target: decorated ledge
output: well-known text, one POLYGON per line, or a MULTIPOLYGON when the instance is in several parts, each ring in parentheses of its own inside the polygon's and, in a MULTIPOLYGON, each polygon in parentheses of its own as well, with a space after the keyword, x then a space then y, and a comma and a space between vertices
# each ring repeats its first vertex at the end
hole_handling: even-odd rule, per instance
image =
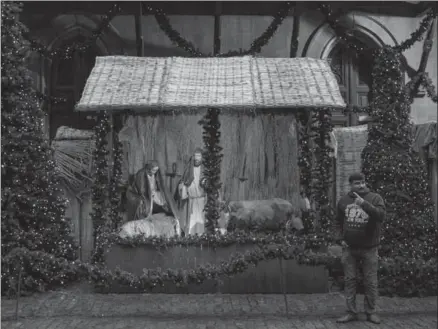
POLYGON ((267 245, 272 244, 281 244, 306 246, 309 248, 317 248, 333 241, 332 237, 324 236, 323 234, 301 235, 278 233, 258 233, 232 232, 224 235, 218 234, 214 234, 192 235, 184 237, 180 237, 176 236, 171 238, 160 236, 154 236, 148 237, 140 236, 128 238, 121 238, 115 233, 108 234, 107 238, 108 244, 118 244, 131 247, 146 246, 158 249, 165 249, 173 247, 201 247, 213 248, 224 247, 238 244, 242 245, 247 244, 267 245))
POLYGON ((171 113, 212 107, 236 111, 241 110, 311 108, 344 108, 345 104, 340 92, 337 81, 328 63, 324 60, 309 58, 267 58, 247 56, 222 58, 144 57, 107 56, 97 57, 96 64, 88 79, 81 99, 76 107, 76 111, 118 111, 129 110, 141 112, 148 111, 166 111, 171 113))
MULTIPOLYGON (((51 272, 47 272, 52 282, 64 282, 67 277, 79 280, 83 278, 94 281, 98 285, 102 287, 109 286, 114 283, 137 288, 146 291, 150 291, 155 287, 167 284, 175 284, 178 288, 190 284, 200 284, 209 279, 219 280, 225 277, 230 277, 243 272, 263 261, 277 259, 296 259, 299 264, 310 266, 324 266, 328 268, 339 267, 341 263, 339 257, 330 253, 320 253, 307 250, 301 246, 288 246, 276 244, 271 244, 243 253, 233 253, 227 261, 223 261, 219 264, 207 264, 191 269, 143 269, 143 275, 138 275, 118 269, 112 271, 102 266, 85 263, 78 261, 70 262, 62 258, 56 258, 52 255, 39 251, 33 251, 23 248, 17 248, 10 252, 3 260, 9 264, 15 264, 40 273, 42 268, 49 268, 53 271, 58 273, 56 277, 51 276, 51 272)), ((400 259, 380 258, 378 271, 380 280, 386 286, 381 295, 417 296, 422 294, 431 295, 436 294, 436 285, 437 263, 435 258, 429 261, 401 257, 400 259), (400 275, 404 276, 403 282, 409 282, 407 285, 400 284, 400 275), (420 289, 416 289, 411 286, 410 282, 416 282, 420 289)), ((9 272, 9 279, 14 280, 17 273, 9 272)))

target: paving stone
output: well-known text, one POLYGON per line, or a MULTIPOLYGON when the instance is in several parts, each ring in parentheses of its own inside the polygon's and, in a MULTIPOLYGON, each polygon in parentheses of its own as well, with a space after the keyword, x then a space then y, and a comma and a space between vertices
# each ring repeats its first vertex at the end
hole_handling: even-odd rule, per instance
MULTIPOLYGON (((104 328, 231 328, 297 328, 320 329, 349 328, 349 325, 337 325, 334 320, 345 312, 345 301, 340 293, 297 295, 287 295, 288 307, 287 317, 283 295, 233 295, 211 294, 199 295, 135 294, 128 295, 82 293, 78 291, 59 291, 21 298, 19 305, 19 322, 14 322, 15 310, 15 300, 3 299, 1 304, 2 318, 2 328, 40 328, 45 329, 104 328), (198 323, 194 327, 189 323, 198 323)), ((378 301, 378 309, 385 323, 383 327, 360 321, 355 328, 385 328, 389 329, 436 328, 437 301, 436 297, 418 298, 396 298, 380 297, 378 301)), ((358 296, 358 308, 363 310, 363 296, 358 296)))
POLYGON ((103 329, 126 329, 133 328, 137 329, 141 328, 172 329, 194 328, 199 329, 221 328, 238 329, 290 329, 294 328, 307 329, 331 329, 335 328, 344 329, 368 329, 372 328, 387 329, 431 329, 436 328, 437 320, 436 315, 420 315, 410 316, 407 315, 403 316, 382 318, 383 322, 378 326, 362 321, 346 324, 336 324, 334 320, 324 319, 290 319, 279 317, 272 319, 264 320, 263 318, 257 319, 249 319, 244 317, 238 320, 231 320, 224 317, 218 318, 213 320, 200 318, 195 321, 192 319, 180 319, 176 320, 162 319, 150 319, 139 317, 133 317, 127 318, 123 317, 110 319, 106 318, 74 318, 26 319, 17 323, 14 321, 2 321, 2 328, 9 329, 23 328, 24 329, 43 329, 54 328, 54 324, 59 328, 68 329, 83 328, 92 329, 96 328, 103 329))

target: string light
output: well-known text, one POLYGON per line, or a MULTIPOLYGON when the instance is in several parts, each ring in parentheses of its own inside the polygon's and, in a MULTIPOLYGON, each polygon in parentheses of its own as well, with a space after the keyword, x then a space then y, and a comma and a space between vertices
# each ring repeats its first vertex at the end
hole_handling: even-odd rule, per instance
POLYGON ((109 117, 106 112, 98 113, 97 122, 94 129, 95 137, 95 147, 93 151, 93 162, 95 170, 92 188, 92 211, 90 215, 93 224, 94 248, 92 259, 93 263, 104 263, 104 249, 106 244, 105 233, 108 228, 107 226, 110 225, 107 221, 108 217, 107 205, 108 195, 108 165, 107 158, 109 154, 108 147, 107 137, 110 130, 109 117))
POLYGON ((22 36, 26 29, 18 19, 22 6, 13 2, 2 2, 2 53, 1 57, 2 73, 8 79, 2 79, 2 109, 1 113, 2 151, 2 228, 1 232, 2 248, 2 294, 13 292, 16 286, 18 272, 21 272, 23 291, 32 291, 50 288, 56 283, 65 282, 66 272, 51 276, 51 271, 40 264, 31 270, 20 263, 23 255, 15 257, 17 248, 24 248, 30 252, 37 249, 56 257, 72 260, 76 258, 76 247, 71 232, 70 222, 64 218, 67 202, 60 187, 59 172, 53 160, 52 150, 44 135, 43 126, 44 113, 38 105, 38 95, 33 91, 31 73, 27 68, 24 54, 28 54, 29 46, 22 36))
POLYGON ((394 50, 399 52, 403 52, 411 48, 414 44, 422 39, 424 35, 429 29, 432 23, 433 19, 437 16, 436 7, 435 5, 434 7, 430 9, 426 15, 420 23, 420 25, 417 29, 417 30, 412 33, 411 34, 410 38, 406 40, 399 45, 393 47, 394 50))
POLYGON ((388 215, 383 225, 383 231, 381 254, 388 257, 401 256, 411 258, 428 260, 436 255, 437 249, 437 231, 433 211, 433 203, 430 197, 428 178, 425 163, 411 150, 412 140, 412 124, 410 120, 410 108, 411 100, 407 90, 403 85, 403 74, 400 67, 400 54, 390 47, 385 47, 376 52, 376 61, 372 74, 373 78, 372 95, 370 106, 374 121, 369 131, 367 144, 362 154, 363 170, 372 189, 383 196, 385 201, 388 215))
MULTIPOLYGON (((354 29, 352 30, 347 29, 341 25, 339 20, 333 12, 330 4, 324 3, 317 8, 324 14, 329 25, 335 32, 340 41, 344 43, 347 48, 353 50, 357 55, 359 54, 372 56, 372 52, 357 44, 354 34, 354 29)), ((430 28, 433 21, 437 15, 436 6, 429 10, 420 23, 419 27, 415 31, 411 33, 411 36, 400 44, 392 47, 394 51, 401 53, 409 49, 417 42, 422 40, 425 34, 430 28)), ((417 74, 407 85, 413 86, 416 84, 411 81, 418 79, 422 79, 422 85, 424 86, 433 102, 437 103, 437 98, 434 85, 431 79, 427 79, 417 74)), ((362 108, 349 106, 343 113, 354 113, 367 112, 368 108, 366 107, 362 108)))
MULTIPOLYGON (((109 194, 110 210, 109 218, 110 220, 111 231, 118 229, 120 224, 122 221, 122 217, 120 212, 121 202, 121 196, 123 187, 122 182, 122 172, 123 150, 123 145, 119 140, 117 130, 116 132, 114 128, 113 141, 113 153, 114 161, 112 170, 112 174, 110 182, 109 194)), ((120 118, 116 117, 113 122, 120 118)))
POLYGON ((96 42, 103 34, 108 28, 112 19, 121 12, 121 8, 119 4, 115 3, 110 9, 107 14, 103 16, 102 22, 98 28, 92 32, 91 36, 84 42, 76 42, 73 44, 64 46, 60 48, 49 51, 48 52, 47 47, 41 44, 35 40, 31 40, 28 35, 29 41, 31 45, 31 49, 39 53, 43 56, 47 58, 51 59, 55 57, 65 59, 72 59, 74 52, 84 52, 94 45, 96 42))
MULTIPOLYGON (((4 246, 9 252, 2 259, 2 280, 7 277, 9 289, 16 278, 17 267, 29 267, 27 287, 30 291, 41 284, 60 284, 81 276, 108 284, 113 280, 123 284, 128 283, 138 288, 157 286, 169 281, 180 284, 202 282, 208 278, 240 273, 251 265, 263 260, 282 257, 287 259, 295 257, 303 264, 333 266, 338 260, 332 256, 308 251, 331 241, 326 231, 301 239, 284 236, 280 244, 272 241, 259 250, 248 252, 244 255, 232 255, 229 261, 219 266, 205 265, 193 271, 148 270, 141 276, 119 271, 112 273, 103 267, 79 262, 70 262, 72 245, 65 239, 62 214, 65 209, 65 200, 57 195, 61 190, 55 186, 54 163, 47 157, 39 157, 40 162, 34 164, 42 182, 48 186, 48 194, 38 201, 28 193, 32 186, 28 172, 27 150, 44 154, 47 149, 40 137, 42 112, 34 112, 30 115, 25 111, 3 111, 5 109, 17 109, 14 105, 20 102, 19 109, 30 109, 37 99, 20 86, 29 80, 25 75, 13 74, 8 79, 2 79, 2 88, 7 85, 9 94, 2 95, 2 152, 8 150, 2 158, 2 179, 11 173, 10 183, 2 192, 2 202, 10 199, 10 189, 15 189, 8 206, 31 211, 19 214, 26 223, 30 222, 36 225, 50 224, 50 230, 24 232, 14 221, 16 217, 2 211, 2 221, 7 229, 2 231, 2 252, 4 246), (47 273, 43 279, 35 279, 32 275, 34 271, 47 273), (4 244, 4 232, 15 239, 9 239, 10 245, 4 244), (36 251, 46 242, 44 251, 36 251), (36 218, 42 218, 42 222, 31 222, 36 218), (25 186, 19 191, 16 186, 25 186), (28 208, 19 208, 27 204, 28 208)), ((109 130, 108 114, 102 113, 95 128, 96 146, 94 156, 96 171, 93 193, 93 211, 92 216, 95 233, 96 248, 92 260, 99 264, 103 261, 103 248, 110 243, 108 227, 117 216, 116 206, 118 202, 115 190, 120 173, 115 162, 113 169, 113 180, 110 184, 111 214, 107 216, 108 185, 107 144, 105 138, 109 130)), ((408 238, 401 239, 403 248, 397 252, 405 256, 401 263, 393 258, 382 258, 379 271, 385 283, 400 279, 400 272, 407 275, 402 279, 413 280, 418 267, 425 271, 419 276, 425 285, 421 288, 430 289, 431 281, 436 272, 436 262, 427 260, 425 254, 433 255, 437 248, 429 238, 437 233, 429 224, 430 207, 413 209, 408 213, 414 218, 427 218, 424 222, 412 220, 409 227, 411 231, 422 232, 425 239, 424 243, 420 242, 422 254, 412 247, 408 238)), ((382 151, 389 151, 396 142, 403 142, 408 130, 405 121, 409 116, 406 105, 393 106, 389 103, 401 95, 397 86, 382 83, 394 79, 394 70, 399 70, 399 63, 391 57, 391 53, 386 53, 386 64, 373 70, 374 77, 381 87, 370 111, 378 120, 373 131, 377 140, 383 136, 392 141, 382 147, 382 151)), ((328 149, 323 141, 330 130, 329 112, 323 110, 315 118, 320 135, 314 136, 320 161, 313 169, 323 173, 320 182, 312 184, 321 209, 328 201, 321 191, 326 190, 329 183, 328 172, 328 149)), ((210 171, 209 185, 212 192, 219 190, 220 182, 217 178, 220 172, 219 122, 216 111, 210 110, 209 122, 204 124, 210 171)), ((14 46, 4 50, 2 42, 2 69, 12 70, 23 63, 22 56, 27 50, 21 36, 13 35, 11 39, 14 46)), ((258 43, 254 41, 251 46, 251 51, 258 52, 270 39, 283 19, 283 14, 274 17, 273 22, 258 43)), ((91 39, 82 44, 49 52, 38 49, 49 57, 58 56, 68 58, 75 51, 83 51, 92 44, 91 39)), ((2 26, 11 22, 11 12, 15 15, 18 11, 15 6, 2 3, 2 26)), ((222 241, 215 234, 192 238, 194 243, 222 241)), ((211 212, 208 216, 213 227, 217 214, 217 204, 212 203, 219 198, 215 193, 211 201, 211 212)), ((389 180, 396 178, 390 174, 396 168, 389 166, 380 168, 389 180)), ((393 243, 391 235, 384 235, 383 244, 393 243)), ((399 219, 393 226, 401 228, 407 223, 399 219)), ((400 159, 390 154, 387 159, 394 164, 400 159)), ((409 294, 398 285, 395 289, 398 294, 409 294)), ((374 183, 380 190, 384 188, 375 175, 374 183)), ((238 239, 234 234, 227 237, 238 242, 251 237, 238 239)), ((119 159, 119 145, 115 145, 115 157, 119 159)), ((408 190, 419 186, 409 183, 404 188, 408 190)), ((417 203, 425 194, 421 194, 412 198, 417 203)), ((102 32, 98 30, 93 34, 94 42, 102 32)), ((397 206, 400 210, 404 205, 389 202, 389 206, 397 206)), ((386 231, 396 234, 394 227, 386 227, 386 231)), ((379 159, 370 156, 370 163, 378 163, 379 159)), ((189 47, 193 54, 201 56, 198 50, 189 47)), ((346 34, 344 40, 350 43, 351 34, 346 34)), ((424 183, 424 176, 418 175, 420 184, 424 183)), ((426 81, 428 77, 422 77, 423 83, 430 86, 426 81)), ((112 12, 104 20, 111 21, 112 12)), ((188 238, 183 238, 180 243, 188 242, 188 238)), ((24 27, 20 25, 18 31, 23 31, 24 27)), ((312 151, 311 146, 302 148, 312 151)), ((6 31, 17 31, 17 29, 6 29, 6 31)))
POLYGON ((222 184, 220 180, 221 163, 223 155, 221 152, 223 148, 219 145, 220 141, 220 132, 219 109, 209 108, 204 118, 199 122, 203 128, 203 139, 206 149, 203 155, 204 172, 203 173, 206 179, 207 184, 204 188, 207 195, 207 201, 204 209, 206 217, 205 227, 207 232, 213 234, 218 226, 218 221, 220 217, 219 190, 220 191, 222 184))
MULTIPOLYGON (((276 32, 293 7, 294 3, 287 1, 284 5, 276 14, 267 29, 257 38, 251 43, 250 49, 246 50, 232 50, 226 53, 215 55, 218 57, 227 57, 236 56, 253 55, 260 52, 263 47, 269 42, 276 32)), ((150 6, 143 3, 143 7, 145 12, 153 14, 159 26, 169 39, 180 48, 183 49, 193 57, 208 57, 212 55, 205 55, 190 42, 183 38, 178 31, 173 28, 168 17, 161 9, 150 6)))
POLYGON ((333 125, 331 121, 331 113, 330 109, 323 109, 313 113, 313 120, 316 124, 311 126, 311 130, 314 134, 314 151, 316 162, 312 169, 311 190, 317 206, 320 217, 318 225, 319 230, 327 234, 329 227, 329 223, 331 215, 330 210, 330 201, 328 197, 331 184, 330 178, 331 174, 332 164, 330 153, 334 149, 327 145, 327 141, 330 140, 330 133, 333 129, 333 125))
POLYGON ((39 101, 43 101, 48 102, 51 104, 57 104, 66 103, 68 99, 59 97, 48 96, 38 91, 35 91, 36 96, 39 101))

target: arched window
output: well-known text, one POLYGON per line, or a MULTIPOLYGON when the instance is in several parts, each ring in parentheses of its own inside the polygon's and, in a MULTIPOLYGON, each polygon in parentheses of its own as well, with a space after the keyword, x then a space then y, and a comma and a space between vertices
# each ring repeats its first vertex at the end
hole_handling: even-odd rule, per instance
MULTIPOLYGON (((340 89, 346 103, 348 104, 360 106, 367 106, 370 98, 372 65, 371 59, 364 55, 357 54, 353 51, 345 48, 339 44, 334 47, 329 56, 329 61, 338 81, 340 89)), ((333 124, 337 127, 352 126, 358 124, 358 116, 355 114, 343 115, 341 111, 333 112, 332 119, 333 124)))
MULTIPOLYGON (((87 79, 95 63, 95 59, 100 53, 97 47, 89 47, 86 51, 74 53, 71 59, 55 58, 52 64, 51 96, 64 98, 68 101, 52 105, 50 113, 50 138, 53 139, 55 137, 57 129, 61 126, 66 126, 78 129, 92 129, 94 126, 94 122, 87 113, 74 112, 74 107, 81 97, 87 79)), ((82 36, 78 36, 69 40, 62 45, 73 45, 76 43, 85 41, 86 37, 82 36)))

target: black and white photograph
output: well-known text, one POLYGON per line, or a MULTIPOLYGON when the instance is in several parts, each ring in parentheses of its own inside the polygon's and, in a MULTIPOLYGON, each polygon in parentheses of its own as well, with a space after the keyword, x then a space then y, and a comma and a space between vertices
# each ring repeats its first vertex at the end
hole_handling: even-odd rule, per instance
POLYGON ((438 324, 438 246, 437 145, 438 7, 435 1, 1 1, 1 329, 20 329, 436 329, 438 324))

